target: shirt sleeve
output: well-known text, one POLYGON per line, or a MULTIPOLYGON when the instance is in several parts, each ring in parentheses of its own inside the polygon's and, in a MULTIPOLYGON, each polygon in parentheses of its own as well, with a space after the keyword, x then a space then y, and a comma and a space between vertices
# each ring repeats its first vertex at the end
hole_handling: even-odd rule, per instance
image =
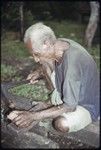
POLYGON ((64 75, 63 90, 63 100, 68 106, 72 107, 76 107, 78 105, 79 97, 81 83, 81 79, 80 70, 79 66, 75 65, 71 65, 69 68, 69 69, 66 70, 64 75))

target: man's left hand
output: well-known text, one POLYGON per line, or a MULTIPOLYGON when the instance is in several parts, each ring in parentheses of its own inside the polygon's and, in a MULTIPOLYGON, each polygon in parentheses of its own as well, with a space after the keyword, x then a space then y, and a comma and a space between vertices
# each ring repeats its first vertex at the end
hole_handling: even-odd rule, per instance
POLYGON ((19 127, 23 127, 21 128, 26 127, 27 127, 31 125, 31 123, 35 121, 34 118, 35 116, 36 115, 31 112, 27 111, 13 111, 6 117, 11 120, 13 120, 11 121, 19 127))

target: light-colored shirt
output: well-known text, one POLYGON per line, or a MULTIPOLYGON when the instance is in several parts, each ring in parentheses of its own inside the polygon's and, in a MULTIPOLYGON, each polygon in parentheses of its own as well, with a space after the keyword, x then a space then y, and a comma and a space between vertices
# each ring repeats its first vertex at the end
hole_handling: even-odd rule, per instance
POLYGON ((93 58, 92 57, 81 45, 74 41, 69 39, 65 39, 61 38, 61 39, 70 43, 70 46, 68 50, 65 50, 64 54, 63 55, 62 61, 60 64, 56 63, 55 66, 55 81, 58 92, 61 94, 61 98, 68 106, 75 107, 78 105, 80 105, 84 107, 90 112, 92 119, 92 120, 96 120, 98 118, 99 114, 100 105, 99 104, 99 75, 96 64, 93 58))

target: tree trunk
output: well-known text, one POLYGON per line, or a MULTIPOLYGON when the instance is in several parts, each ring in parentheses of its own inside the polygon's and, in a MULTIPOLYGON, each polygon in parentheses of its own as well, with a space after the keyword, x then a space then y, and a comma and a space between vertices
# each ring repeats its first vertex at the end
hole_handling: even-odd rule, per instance
POLYGON ((95 2, 92 1, 91 3, 90 1, 91 13, 89 21, 85 34, 85 45, 89 48, 91 48, 93 39, 97 28, 99 15, 99 2, 93 1, 95 2))
POLYGON ((20 2, 19 12, 20 14, 20 41, 23 41, 24 29, 24 22, 23 9, 23 2, 20 2))

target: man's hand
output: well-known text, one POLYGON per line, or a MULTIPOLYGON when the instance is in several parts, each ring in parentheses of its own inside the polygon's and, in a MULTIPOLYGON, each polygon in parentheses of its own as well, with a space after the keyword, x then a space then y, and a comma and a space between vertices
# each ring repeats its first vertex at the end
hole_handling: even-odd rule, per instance
POLYGON ((13 111, 6 117, 9 119, 15 124, 19 127, 23 127, 21 128, 26 127, 27 127, 31 125, 31 123, 35 121, 35 114, 31 113, 33 112, 25 111, 13 111))
POLYGON ((26 80, 30 80, 30 84, 34 84, 38 82, 37 78, 39 77, 39 72, 35 71, 34 72, 29 74, 26 80))

